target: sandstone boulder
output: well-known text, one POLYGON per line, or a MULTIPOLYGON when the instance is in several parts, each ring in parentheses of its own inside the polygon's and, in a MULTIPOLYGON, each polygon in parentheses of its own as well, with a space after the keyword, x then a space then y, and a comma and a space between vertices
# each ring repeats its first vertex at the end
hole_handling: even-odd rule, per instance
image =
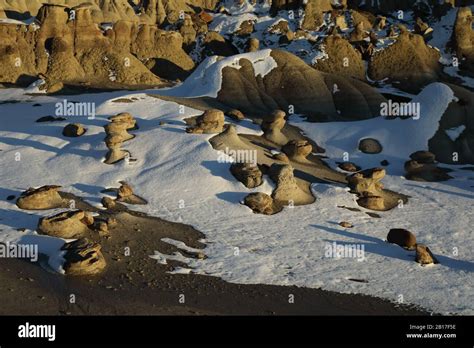
POLYGON ((436 257, 432 254, 431 250, 425 245, 421 244, 417 244, 416 247, 416 262, 417 262, 423 265, 434 264, 438 264, 439 262, 436 257))
POLYGON ((262 173, 258 166, 250 163, 233 163, 230 168, 231 172, 237 180, 244 184, 248 188, 254 188, 261 185, 263 181, 262 180, 262 173))
POLYGON ((64 256, 65 261, 64 268, 66 275, 76 276, 95 275, 103 272, 106 267, 106 262, 101 250, 101 246, 97 243, 91 241, 85 238, 81 238, 72 242, 67 243, 61 248, 66 252, 64 256))
POLYGON ((72 124, 69 124, 64 127, 62 134, 66 137, 78 137, 82 135, 86 132, 85 128, 80 124, 76 123, 72 124))
POLYGON ((78 210, 80 211, 72 211, 64 212, 48 217, 41 218, 38 225, 38 232, 50 236, 67 239, 85 236, 89 231, 88 225, 93 219, 88 213, 78 210))
POLYGON ((16 203, 19 208, 29 210, 42 210, 58 208, 64 205, 64 201, 59 194, 58 190, 61 186, 52 185, 48 185, 35 189, 31 188, 21 194, 16 203))

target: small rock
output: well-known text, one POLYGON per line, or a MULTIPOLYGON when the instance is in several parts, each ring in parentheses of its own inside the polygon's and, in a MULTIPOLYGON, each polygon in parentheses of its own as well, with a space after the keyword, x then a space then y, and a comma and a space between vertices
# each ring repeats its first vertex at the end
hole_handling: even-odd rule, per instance
POLYGON ((416 246, 416 239, 415 235, 411 232, 405 229, 402 229, 396 228, 394 229, 390 229, 390 230, 387 236, 387 242, 399 245, 400 246, 409 250, 414 250, 416 246))
POLYGON ((62 186, 52 185, 48 185, 35 189, 31 188, 21 194, 16 203, 19 208, 27 210, 43 210, 57 208, 61 207, 63 204, 63 200, 59 194, 58 189, 62 186))
POLYGON ((76 123, 72 124, 69 124, 64 127, 62 134, 66 137, 78 137, 82 135, 86 132, 85 128, 80 124, 76 123))
POLYGON ((112 198, 108 197, 103 197, 101 201, 102 205, 107 209, 111 209, 115 207, 116 203, 115 202, 112 198))
POLYGON ((273 158, 276 160, 281 161, 285 163, 289 163, 290 161, 288 157, 285 153, 277 153, 273 155, 273 158))
POLYGON ((367 138, 362 140, 361 140, 359 144, 359 150, 367 154, 377 154, 381 152, 382 152, 382 146, 378 140, 371 138, 367 138))
POLYGON ((76 276, 83 275, 92 275, 100 273, 106 268, 106 262, 104 257, 100 250, 101 250, 101 246, 97 243, 91 241, 85 238, 81 238, 72 242, 66 243, 61 249, 66 251, 64 257, 65 261, 64 268, 66 275, 72 275, 76 276))
POLYGON ((257 193, 252 193, 246 196, 244 200, 244 204, 250 208, 256 213, 268 215, 272 215, 274 212, 273 201, 272 197, 264 193, 259 192, 257 193))
POLYGON ((343 221, 339 223, 339 225, 345 228, 351 228, 354 226, 351 223, 346 221, 343 221))
POLYGON ((244 114, 239 110, 235 109, 233 109, 227 113, 228 116, 235 120, 240 121, 244 120, 245 118, 244 114))
POLYGON ((389 161, 385 160, 383 160, 379 163, 383 166, 387 166, 390 165, 389 161))
POLYGON ((8 196, 7 196, 6 200, 10 201, 16 198, 16 196, 14 195, 10 195, 8 196))
POLYGON ((254 188, 261 185, 263 181, 262 180, 262 173, 258 167, 259 166, 249 163, 233 163, 230 168, 230 170, 234 177, 242 183, 248 188, 254 188))
POLYGON ((48 122, 63 121, 67 119, 63 117, 62 117, 44 116, 36 120, 37 123, 48 122))
POLYGON ((410 156, 411 159, 419 163, 428 164, 435 163, 435 161, 436 159, 434 154, 428 151, 417 151, 413 153, 410 156))
POLYGON ((356 172, 360 170, 361 168, 354 164, 355 163, 349 162, 342 162, 344 163, 340 163, 338 167, 341 169, 345 171, 352 172, 356 172))
POLYGON ((438 264, 439 262, 435 257, 427 246, 422 244, 417 244, 416 247, 416 262, 417 262, 423 265, 430 264, 438 264))

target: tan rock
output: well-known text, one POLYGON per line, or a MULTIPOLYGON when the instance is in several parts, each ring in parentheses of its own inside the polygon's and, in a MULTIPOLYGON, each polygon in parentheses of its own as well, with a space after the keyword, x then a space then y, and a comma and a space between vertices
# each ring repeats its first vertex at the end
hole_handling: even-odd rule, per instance
POLYGON ((263 121, 261 127, 264 132, 264 137, 268 140, 280 145, 285 145, 288 141, 287 137, 281 132, 284 127, 286 123, 285 117, 286 113, 281 110, 275 110, 272 114, 266 117, 263 121))
POLYGON ((286 144, 282 147, 282 151, 291 159, 297 161, 303 162, 306 161, 306 157, 312 152, 312 145, 308 141, 304 140, 291 140, 286 144))
POLYGON ((256 213, 260 214, 271 215, 275 213, 275 209, 272 197, 264 193, 259 192, 257 193, 251 193, 245 197, 244 204, 246 205, 256 213))
POLYGON ((66 244, 61 249, 66 251, 64 258, 66 260, 63 267, 65 271, 66 275, 76 276, 95 275, 103 272, 106 267, 106 262, 104 257, 100 250, 101 250, 101 246, 97 243, 91 241, 85 238, 82 238, 66 244))
POLYGON ((90 231, 86 224, 82 221, 85 217, 85 211, 72 211, 64 212, 48 217, 41 218, 38 225, 38 232, 50 236, 69 239, 70 238, 76 238, 84 236, 90 231))
POLYGON ((417 262, 423 265, 432 264, 438 264, 439 262, 436 258, 432 253, 430 249, 425 245, 421 244, 417 244, 416 247, 416 262, 417 262))
POLYGON ((31 188, 21 194, 16 203, 19 208, 29 210, 42 210, 58 208, 64 205, 64 201, 59 194, 58 190, 61 186, 52 185, 48 185, 35 189, 31 188))
POLYGON ((234 177, 242 183, 248 188, 254 188, 261 185, 263 181, 262 180, 262 173, 258 166, 250 163, 233 163, 230 168, 230 170, 234 177))

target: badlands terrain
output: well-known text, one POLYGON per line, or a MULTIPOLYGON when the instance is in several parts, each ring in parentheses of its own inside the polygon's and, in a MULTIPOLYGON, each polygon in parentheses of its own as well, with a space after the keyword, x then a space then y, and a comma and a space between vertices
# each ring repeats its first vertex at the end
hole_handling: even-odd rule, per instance
POLYGON ((306 0, 0 0, 0 295, 6 300, 0 314, 325 314, 425 314, 474 315, 474 238, 474 33, 472 27, 473 0, 306 0))

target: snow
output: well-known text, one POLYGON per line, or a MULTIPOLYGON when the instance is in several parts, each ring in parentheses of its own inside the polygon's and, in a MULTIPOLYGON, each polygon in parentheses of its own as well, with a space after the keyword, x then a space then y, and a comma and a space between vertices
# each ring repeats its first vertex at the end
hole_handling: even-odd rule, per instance
POLYGON ((452 141, 456 141, 466 128, 464 125, 462 125, 460 126, 445 130, 445 132, 449 137, 452 141))
POLYGON ((241 68, 239 63, 240 59, 248 59, 252 64, 255 71, 255 75, 263 77, 277 67, 277 62, 270 56, 271 50, 266 49, 255 52, 240 54, 225 58, 220 58, 216 56, 209 57, 199 65, 197 69, 188 77, 184 83, 177 87, 171 89, 159 91, 163 95, 183 96, 192 97, 198 97, 202 96, 217 97, 218 92, 221 88, 222 80, 222 70, 226 67, 231 67, 237 69, 241 68))
MULTIPOLYGON (((472 173, 452 166, 454 179, 443 183, 419 183, 402 179, 403 163, 411 152, 426 148, 427 140, 434 134, 440 117, 453 97, 452 91, 444 84, 433 84, 424 89, 414 100, 421 103, 422 117, 417 120, 389 120, 382 118, 346 123, 309 123, 294 115, 290 120, 326 149, 332 166, 348 151, 351 160, 366 168, 378 165, 383 158, 389 160, 388 175, 383 181, 387 188, 412 196, 407 205, 382 214, 380 219, 369 217, 364 211, 354 212, 339 206, 360 208, 344 186, 315 184, 312 188, 317 198, 316 202, 310 205, 285 209, 277 215, 269 216, 254 214, 240 203, 249 192, 272 192, 273 185, 266 176, 263 186, 249 190, 230 175, 229 164, 217 162, 219 154, 208 143, 209 135, 192 135, 185 133, 184 118, 200 114, 197 110, 185 107, 184 114, 179 114, 179 105, 148 96, 146 92, 131 94, 120 92, 73 96, 79 102, 94 100, 97 104, 95 120, 84 117, 46 124, 33 122, 38 118, 52 113, 60 97, 26 96, 19 90, 1 90, 0 96, 7 94, 25 102, 0 105, 0 144, 1 153, 0 196, 17 195, 28 187, 49 184, 61 184, 64 190, 78 195, 95 205, 99 204, 103 187, 117 187, 120 180, 128 180, 138 194, 149 201, 148 205, 130 207, 168 220, 190 224, 205 234, 207 260, 186 259, 179 251, 170 256, 158 253, 150 256, 163 263, 174 258, 189 265, 175 269, 173 273, 199 273, 217 276, 231 282, 306 286, 341 292, 368 294, 396 301, 402 297, 405 303, 416 304, 440 313, 473 314, 474 276, 473 240, 470 234, 473 215, 472 173), (138 161, 134 164, 105 165, 102 161, 106 152, 103 127, 107 122, 106 117, 121 112, 132 112, 141 128, 133 133, 138 136, 124 145, 138 161), (415 233, 419 241, 428 244, 442 264, 431 267, 423 267, 414 262, 414 253, 384 242, 390 228, 407 228, 415 233), (325 256, 326 247, 334 242, 338 245, 362 245, 365 253, 363 262, 353 258, 329 258, 325 256), (357 150, 358 140, 375 136, 386 149, 379 155, 364 155, 357 150), (61 136, 62 127, 72 121, 84 124, 88 132, 80 138, 69 139, 61 136), (114 98, 138 98, 134 103, 113 103, 114 98), (351 229, 344 229, 337 224, 341 221, 349 221, 355 226, 351 229), (352 282, 348 278, 365 279, 367 283, 352 282), (21 154, 21 161, 14 161, 16 152, 21 154), (41 102, 41 106, 33 108, 31 102, 41 102)), ((0 240, 39 243, 39 251, 50 256, 49 266, 61 273, 62 255, 59 250, 64 240, 38 235, 34 232, 39 218, 57 211, 21 211, 13 202, 0 200, 0 240), (27 228, 21 233, 17 228, 27 228)), ((198 94, 198 76, 208 81, 206 94, 215 95, 221 82, 211 80, 212 72, 200 67, 194 77, 182 85, 165 92, 175 95, 182 93, 198 94)), ((239 123, 239 132, 259 134, 258 127, 248 121, 239 123)), ((164 241, 186 251, 190 247, 169 239, 164 241)), ((230 64, 231 60, 226 60, 210 69, 219 69, 230 64)), ((254 62, 263 56, 254 55, 254 62)))

